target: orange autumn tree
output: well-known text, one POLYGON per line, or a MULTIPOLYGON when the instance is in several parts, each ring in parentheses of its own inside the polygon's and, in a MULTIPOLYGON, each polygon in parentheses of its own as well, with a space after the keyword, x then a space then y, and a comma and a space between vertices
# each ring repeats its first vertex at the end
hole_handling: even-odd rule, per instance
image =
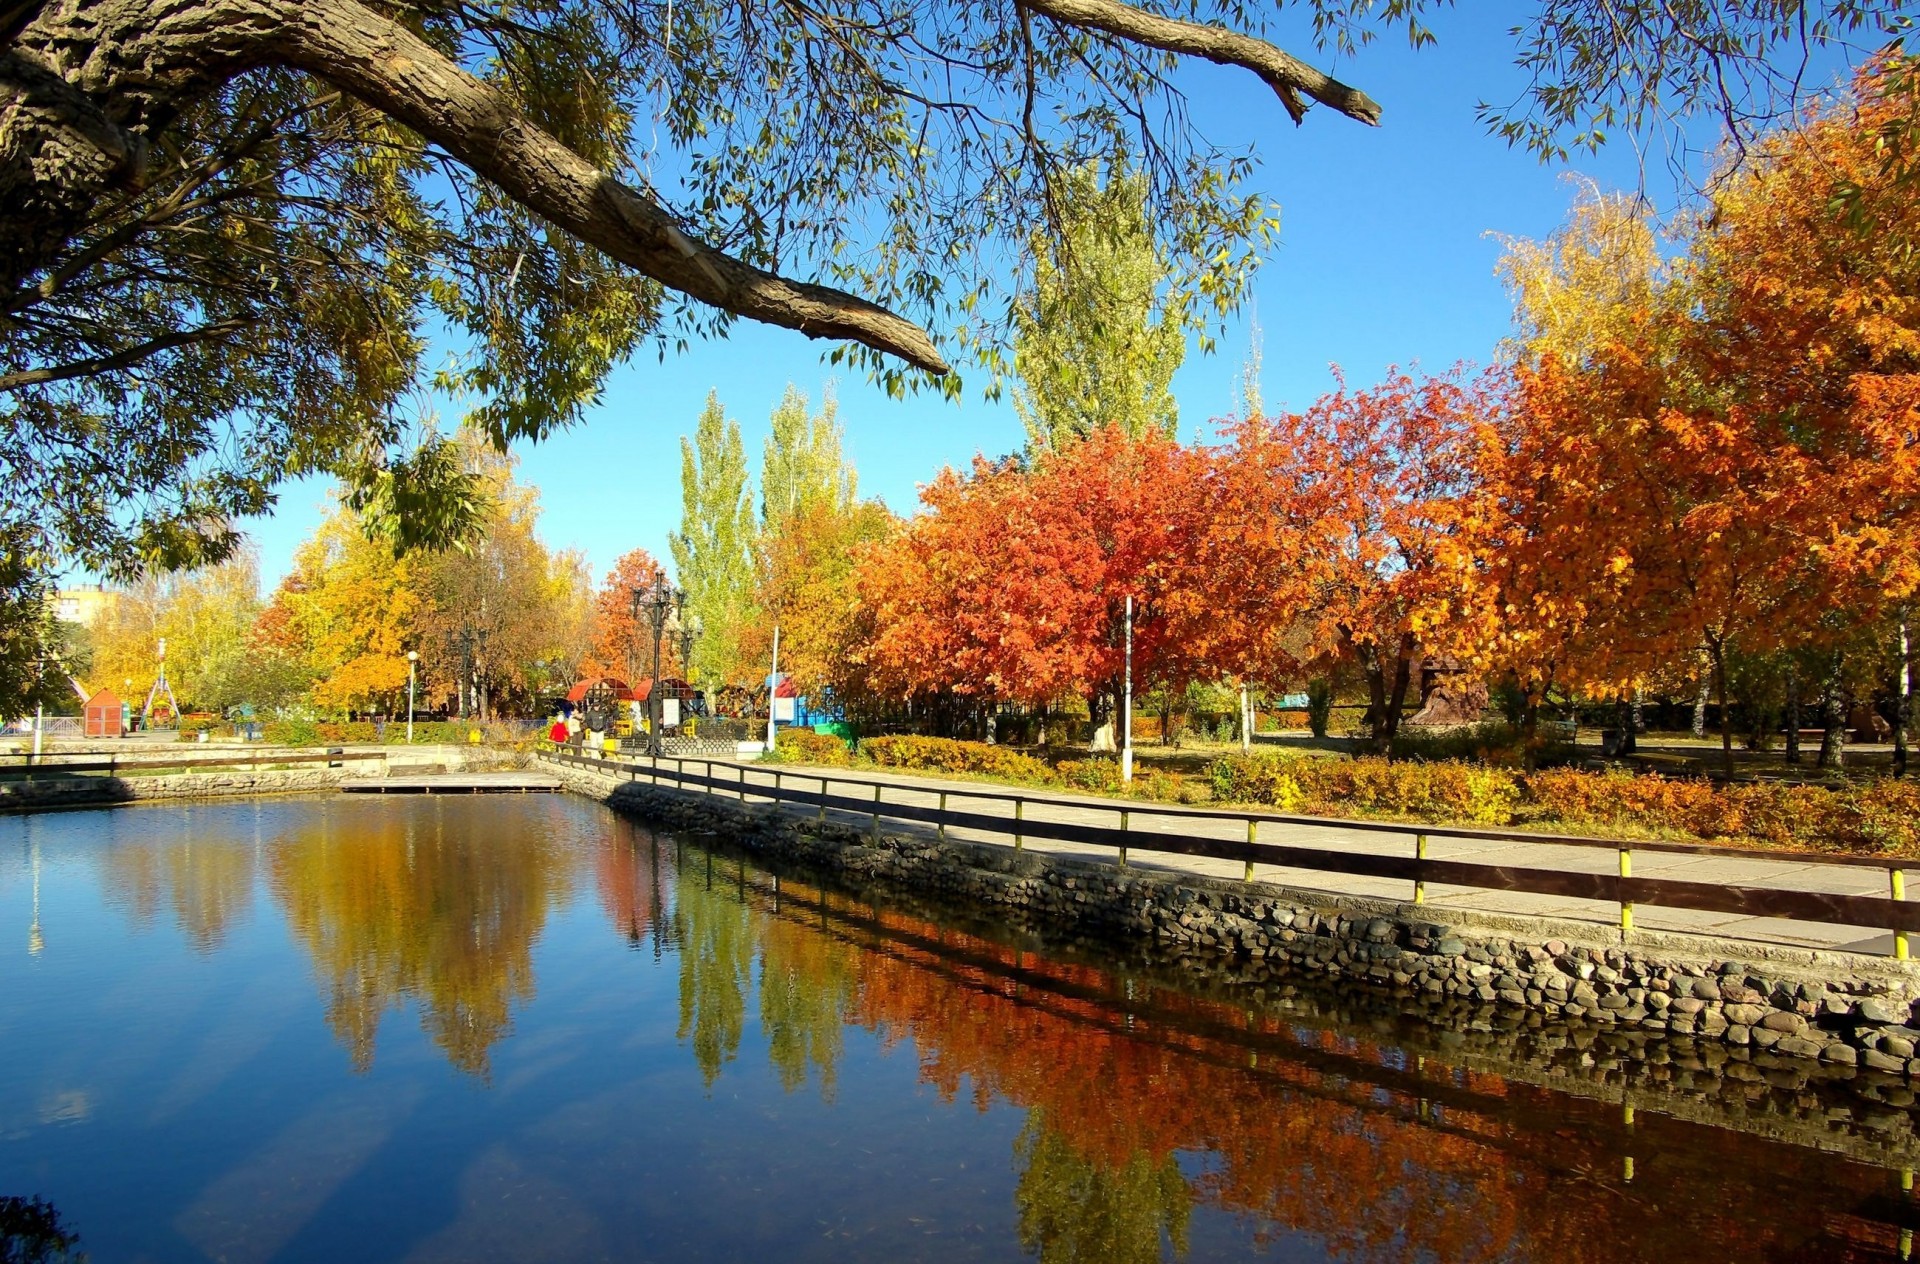
POLYGON ((761 616, 741 632, 741 650, 748 661, 771 664, 773 627, 780 628, 779 667, 804 697, 817 698, 828 692, 843 704, 863 702, 872 692, 860 651, 869 631, 853 595, 854 574, 861 555, 891 537, 899 524, 881 501, 818 501, 798 507, 755 541, 756 605, 761 616))
POLYGON ((1196 609, 1187 560, 1200 524, 1207 458, 1156 434, 1130 439, 1116 427, 1105 427, 1061 451, 1040 454, 1031 470, 978 460, 969 479, 947 470, 921 493, 928 512, 913 520, 892 545, 871 555, 857 576, 861 598, 874 624, 867 658, 879 687, 899 695, 937 691, 1039 704, 1074 693, 1088 700, 1096 749, 1114 749, 1112 724, 1123 675, 1125 599, 1134 598, 1134 679, 1185 683, 1197 669, 1181 631, 1196 609))
MULTIPOLYGON (((652 676, 652 630, 644 615, 636 620, 632 607, 633 592, 650 588, 664 576, 664 570, 645 548, 637 548, 620 556, 595 595, 592 604, 589 648, 580 668, 581 679, 612 675, 633 685, 652 676)), ((670 637, 664 637, 661 646, 663 673, 675 672, 678 652, 670 637)))
POLYGON ((1198 608, 1224 612, 1236 630, 1221 643, 1239 670, 1254 672, 1281 659, 1292 666, 1352 662, 1367 686, 1374 748, 1389 751, 1406 707, 1420 655, 1471 639, 1472 605, 1461 600, 1463 574, 1474 565, 1481 526, 1470 513, 1475 427, 1503 406, 1499 376, 1470 377, 1458 368, 1446 376, 1417 379, 1395 369, 1378 386, 1355 392, 1342 385, 1303 412, 1231 422, 1207 536, 1194 577, 1203 588, 1198 608))
MULTIPOLYGON (((1920 229, 1913 188, 1887 169, 1877 138, 1913 105, 1869 73, 1854 97, 1768 138, 1719 183, 1710 212, 1682 226, 1688 254, 1671 268, 1642 251, 1649 284, 1622 287, 1615 275, 1587 287, 1635 295, 1589 344, 1553 344, 1522 362, 1522 397, 1483 471, 1499 502, 1497 537, 1481 594, 1498 614, 1497 661, 1524 677, 1552 671, 1592 692, 1619 692, 1663 667, 1703 653, 1720 697, 1723 768, 1733 770, 1727 662, 1731 652, 1836 647, 1915 591, 1920 442, 1916 437, 1916 261, 1906 246, 1920 229), (1849 221, 1849 208, 1875 226, 1866 233, 1849 221)), ((1566 277, 1604 271, 1564 267, 1566 277)))

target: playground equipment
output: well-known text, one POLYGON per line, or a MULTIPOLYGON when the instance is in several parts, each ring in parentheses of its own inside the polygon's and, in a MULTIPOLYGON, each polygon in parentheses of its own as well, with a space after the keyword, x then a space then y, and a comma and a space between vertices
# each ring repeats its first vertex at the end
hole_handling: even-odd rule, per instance
POLYGON ((166 641, 163 636, 158 642, 158 653, 156 677, 142 708, 142 729, 153 727, 154 704, 157 698, 164 692, 167 704, 164 716, 167 721, 177 724, 179 713, 178 704, 166 674, 166 641))

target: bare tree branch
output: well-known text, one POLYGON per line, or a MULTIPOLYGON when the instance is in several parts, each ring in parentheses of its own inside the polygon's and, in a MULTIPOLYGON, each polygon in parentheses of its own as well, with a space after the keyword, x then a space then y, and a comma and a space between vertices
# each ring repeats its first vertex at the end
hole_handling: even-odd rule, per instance
POLYGON ((1273 87, 1296 125, 1303 120, 1306 109, 1302 95, 1365 124, 1379 126, 1382 108, 1367 95, 1306 64, 1269 42, 1224 28, 1164 17, 1115 0, 1019 0, 1019 6, 1069 25, 1100 31, 1130 42, 1249 70, 1273 87))

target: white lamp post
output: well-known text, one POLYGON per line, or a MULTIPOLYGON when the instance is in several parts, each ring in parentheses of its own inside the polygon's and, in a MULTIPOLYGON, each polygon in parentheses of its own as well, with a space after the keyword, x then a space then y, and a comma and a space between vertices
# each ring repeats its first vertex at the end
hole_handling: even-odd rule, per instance
POLYGON ((1125 600, 1124 667, 1122 718, 1121 776, 1124 783, 1130 784, 1133 776, 1132 699, 1133 599, 1129 594, 1125 600))
POLYGON ((415 688, 417 663, 419 656, 417 651, 409 650, 407 655, 409 666, 408 708, 407 731, 407 744, 413 744, 413 732, 415 688))
POLYGON ((777 747, 776 715, 777 709, 777 693, 779 685, 778 660, 780 640, 780 629, 777 621, 774 627, 772 651, 772 662, 769 679, 769 712, 766 742, 766 750, 771 754, 777 747))

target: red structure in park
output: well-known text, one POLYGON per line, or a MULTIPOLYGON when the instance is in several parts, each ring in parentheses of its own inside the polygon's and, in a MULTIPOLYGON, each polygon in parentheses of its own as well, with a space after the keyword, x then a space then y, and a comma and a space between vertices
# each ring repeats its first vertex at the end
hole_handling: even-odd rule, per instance
POLYGON ((86 737, 108 737, 117 738, 123 735, 123 725, 125 709, 123 701, 109 689, 103 688, 87 699, 84 705, 83 731, 86 737))

